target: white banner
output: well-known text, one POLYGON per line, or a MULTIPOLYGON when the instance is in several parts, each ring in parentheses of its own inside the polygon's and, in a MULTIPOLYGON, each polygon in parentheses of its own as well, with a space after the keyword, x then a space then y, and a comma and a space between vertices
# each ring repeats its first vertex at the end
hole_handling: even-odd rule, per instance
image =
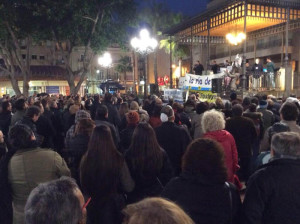
POLYGON ((181 85, 183 89, 188 89, 206 91, 211 91, 212 87, 212 79, 216 79, 224 77, 225 73, 223 72, 221 73, 209 75, 200 75, 202 76, 191 74, 186 74, 184 78, 184 80, 179 80, 179 88, 181 85))
POLYGON ((174 89, 165 89, 164 92, 164 100, 169 100, 169 98, 173 98, 175 102, 178 102, 183 103, 184 101, 183 96, 183 92, 182 90, 174 89))

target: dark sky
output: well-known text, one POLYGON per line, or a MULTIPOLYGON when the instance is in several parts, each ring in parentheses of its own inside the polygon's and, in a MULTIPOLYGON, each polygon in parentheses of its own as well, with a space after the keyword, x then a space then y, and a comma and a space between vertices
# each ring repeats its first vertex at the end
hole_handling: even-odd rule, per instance
MULTIPOLYGON (((183 15, 191 17, 201 13, 202 12, 206 9, 207 1, 209 0, 155 0, 158 2, 165 2, 170 9, 176 13, 181 12, 183 15)), ((148 1, 146 0, 136 0, 136 2, 140 4, 140 6, 144 4, 148 1)))

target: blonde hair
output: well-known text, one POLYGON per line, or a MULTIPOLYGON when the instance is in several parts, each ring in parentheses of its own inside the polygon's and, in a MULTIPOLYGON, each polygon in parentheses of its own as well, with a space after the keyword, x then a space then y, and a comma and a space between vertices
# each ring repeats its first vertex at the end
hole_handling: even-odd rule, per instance
POLYGON ((224 114, 215 110, 209 110, 211 111, 206 111, 203 115, 201 124, 202 126, 203 133, 205 133, 219 130, 223 130, 225 127, 225 123, 224 114))
POLYGON ((164 199, 156 197, 152 198, 147 198, 137 203, 128 205, 123 211, 125 218, 123 223, 128 224, 195 224, 192 220, 179 206, 174 203, 164 199))

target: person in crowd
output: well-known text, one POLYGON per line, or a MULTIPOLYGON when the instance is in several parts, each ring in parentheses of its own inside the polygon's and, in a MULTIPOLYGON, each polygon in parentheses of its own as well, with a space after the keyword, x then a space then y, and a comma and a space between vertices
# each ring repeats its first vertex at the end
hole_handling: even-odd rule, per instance
POLYGON ((80 106, 74 104, 70 106, 68 111, 66 111, 63 117, 63 119, 65 124, 65 128, 64 129, 66 133, 67 133, 70 128, 76 124, 76 121, 75 116, 76 118, 76 113, 80 110, 80 106), (66 128, 68 129, 65 129, 66 128))
POLYGON ((260 59, 256 57, 255 62, 252 67, 253 79, 253 81, 252 86, 254 90, 256 90, 260 88, 260 77, 262 76, 263 72, 263 67, 260 63, 260 59))
POLYGON ((257 111, 258 112, 262 113, 262 119, 264 127, 264 130, 268 129, 268 128, 274 124, 275 120, 275 118, 273 112, 267 109, 268 105, 268 101, 266 100, 260 100, 259 103, 257 111))
POLYGON ((64 129, 62 117, 62 113, 59 109, 58 104, 56 100, 51 100, 49 106, 50 106, 50 110, 52 114, 52 123, 55 130, 56 131, 54 137, 53 136, 54 146, 55 150, 60 153, 62 150, 64 146, 64 129))
POLYGON ((36 122, 37 122, 41 114, 41 111, 39 107, 35 106, 30 106, 26 111, 23 118, 16 123, 16 124, 20 124, 28 126, 31 129, 35 136, 37 142, 39 146, 43 143, 44 139, 44 137, 43 136, 38 134, 36 122))
POLYGON ((43 98, 41 101, 42 104, 44 109, 44 113, 43 113, 45 117, 46 117, 50 120, 52 121, 53 119, 53 114, 50 110, 50 108, 49 103, 50 99, 48 96, 47 98, 43 98))
POLYGON ((224 105, 224 109, 221 110, 221 111, 224 115, 226 120, 227 119, 229 118, 232 117, 232 105, 230 101, 226 101, 224 105))
POLYGON ((188 99, 184 104, 184 112, 186 113, 190 120, 192 120, 196 114, 195 109, 196 108, 196 104, 194 100, 190 99, 188 99))
POLYGON ((120 138, 119 133, 116 128, 113 124, 109 122, 108 118, 109 116, 109 112, 107 106, 103 105, 100 104, 97 109, 96 112, 95 124, 96 126, 105 125, 109 127, 111 131, 115 146, 118 148, 119 148, 120 138))
POLYGON ((40 148, 50 148, 54 149, 54 137, 56 133, 56 129, 53 126, 53 125, 52 121, 48 120, 50 119, 44 115, 44 110, 43 106, 40 101, 36 102, 33 105, 39 107, 41 113, 38 119, 35 124, 36 124, 37 133, 43 140, 40 146, 42 147, 40 148))
POLYGON ((252 120, 246 117, 242 117, 243 111, 243 107, 239 104, 235 104, 232 109, 233 117, 227 120, 225 128, 227 131, 231 133, 235 140, 237 148, 240 170, 238 171, 238 175, 241 180, 247 181, 250 175, 251 171, 251 159, 253 150, 252 149, 252 144, 255 140, 257 138, 257 134, 255 126, 252 120))
POLYGON ((267 70, 267 85, 268 89, 274 90, 275 88, 275 65, 272 61, 270 57, 267 57, 267 66, 266 64, 267 70))
POLYGON ((207 111, 203 114, 202 121, 202 128, 204 133, 203 137, 213 139, 219 142, 222 146, 224 151, 225 157, 225 165, 227 169, 227 173, 228 175, 227 180, 232 183, 234 183, 235 179, 234 177, 236 173, 239 168, 238 161, 238 155, 236 145, 234 138, 228 131, 222 129, 226 128, 225 127, 225 124, 224 115, 220 112, 213 110, 209 111, 207 111))
POLYGON ((121 124, 119 128, 119 132, 120 132, 124 129, 126 128, 126 113, 130 112, 129 111, 129 107, 127 102, 123 102, 120 106, 119 111, 121 122, 121 124))
POLYGON ((24 224, 24 208, 28 197, 32 189, 36 187, 38 184, 59 178, 62 176, 70 176, 70 172, 65 162, 60 155, 53 151, 48 149, 44 149, 37 147, 35 136, 31 128, 25 125, 16 124, 9 132, 9 141, 13 149, 14 153, 8 163, 8 182, 11 187, 11 192, 5 192, 12 196, 13 214, 13 224, 24 224))
POLYGON ((141 201, 137 203, 129 205, 123 210, 124 218, 123 224, 147 224, 151 223, 156 224, 194 224, 191 218, 176 204, 161 198, 157 198, 148 198, 141 201))
POLYGON ((219 66, 215 60, 214 59, 213 64, 211 67, 212 72, 213 70, 213 74, 217 74, 219 71, 219 66))
POLYGON ((203 70, 204 72, 204 67, 203 66, 200 62, 199 59, 196 64, 194 66, 193 71, 194 71, 196 75, 202 75, 203 70))
POLYGON ((27 100, 27 103, 29 107, 34 105, 34 97, 33 96, 29 96, 27 100))
POLYGON ((1 106, 2 110, 0 114, 0 128, 5 137, 6 136, 7 136, 12 117, 12 106, 10 102, 8 101, 4 101, 1 106))
MULTIPOLYGON (((271 140, 273 135, 277 133, 284 132, 290 132, 290 128, 286 124, 278 122, 274 124, 268 129, 267 130, 269 138, 269 145, 271 145, 271 140)), ((255 162, 255 166, 254 168, 256 169, 262 165, 263 165, 269 162, 271 157, 271 150, 270 148, 266 151, 264 151, 259 154, 255 162)))
POLYGON ((159 127, 162 123, 160 119, 160 112, 162 108, 162 106, 160 105, 155 105, 151 116, 150 115, 149 123, 152 127, 153 128, 159 127))
MULTIPOLYGON (((280 111, 280 115, 281 119, 280 123, 286 124, 290 129, 293 132, 300 134, 300 128, 297 124, 296 122, 298 118, 299 112, 297 107, 294 103, 286 102, 281 106, 280 111)), ((266 151, 268 151, 269 147, 270 147, 269 140, 270 139, 269 132, 270 127, 269 129, 267 129, 261 142, 260 149, 261 152, 266 151)))
POLYGON ((94 121, 95 118, 96 116, 96 111, 98 107, 100 104, 100 97, 97 93, 94 97, 93 103, 90 109, 91 117, 94 121))
POLYGON ((129 147, 132 141, 132 137, 135 129, 138 124, 140 119, 139 114, 135 111, 130 111, 126 114, 127 126, 120 134, 120 142, 121 152, 125 152, 129 147))
POLYGON ((62 177, 59 179, 48 182, 39 184, 37 187, 32 190, 30 194, 26 203, 25 210, 25 224, 52 224, 56 223, 63 224, 85 224, 86 212, 84 198, 79 188, 73 179, 66 177, 62 177))
POLYGON ((87 209, 87 223, 97 224, 102 223, 119 224, 121 221, 121 211, 125 204, 123 193, 126 192, 131 192, 134 188, 134 183, 131 177, 126 163, 123 157, 117 150, 113 142, 110 128, 104 125, 95 127, 88 145, 88 150, 82 158, 80 166, 80 181, 83 192, 86 196, 91 197, 91 201, 87 209))
POLYGON ((110 123, 114 125, 117 130, 119 129, 117 128, 121 125, 121 121, 120 116, 117 109, 112 103, 112 94, 108 93, 106 93, 104 97, 103 105, 107 106, 108 112, 108 118, 107 118, 110 123))
POLYGON ((0 160, 5 156, 7 152, 7 148, 4 138, 3 132, 1 130, 0 132, 0 160))
POLYGON ((203 113, 209 109, 209 106, 207 102, 201 102, 196 105, 196 114, 193 118, 191 122, 191 136, 195 139, 199 138, 203 136, 202 126, 201 124, 203 113))
POLYGON ((174 102, 172 106, 173 110, 174 110, 175 118, 174 122, 178 125, 185 125, 189 131, 190 127, 191 129, 191 119, 188 115, 188 114, 184 112, 184 108, 183 105, 177 102, 174 102))
POLYGON ((247 111, 248 110, 251 103, 251 98, 249 97, 245 97, 242 102, 243 110, 243 111, 247 111))
POLYGON ((149 122, 149 115, 147 111, 143 109, 141 109, 136 101, 132 101, 130 105, 130 110, 135 111, 139 114, 140 120, 142 122, 149 122))
POLYGON ((166 153, 160 146, 157 141, 154 131, 150 125, 146 123, 139 123, 134 131, 131 144, 128 150, 125 155, 125 158, 129 168, 131 174, 135 182, 135 190, 128 194, 128 203, 136 202, 144 198, 148 197, 159 196, 163 188, 167 183, 173 176, 173 171, 170 162, 166 153))
POLYGON ((75 128, 77 123, 82 119, 91 119, 91 118, 90 114, 86 111, 82 110, 78 110, 76 113, 75 118, 75 124, 70 127, 66 134, 65 141, 65 146, 68 150, 69 146, 70 139, 74 137, 75 128))
POLYGON ((216 106, 216 110, 220 111, 224 109, 225 107, 224 106, 223 99, 222 101, 221 97, 217 97, 215 101, 216 106))
POLYGON ((182 207, 197 224, 208 223, 216 223, 220 224, 235 223, 239 224, 239 214, 241 206, 241 200, 238 192, 234 185, 227 182, 227 170, 224 163, 224 151, 219 143, 211 139, 200 138, 193 141, 189 146, 182 159, 182 172, 179 177, 172 179, 166 186, 161 196, 173 201, 182 207))
POLYGON ((300 184, 299 180, 300 170, 300 137, 298 133, 290 132, 283 132, 273 135, 271 142, 271 161, 263 166, 250 177, 247 188, 243 205, 243 223, 254 224, 260 223, 269 224, 290 224, 298 223, 300 219, 300 207, 298 206, 300 203, 300 184))
POLYGON ((88 118, 86 119, 81 119, 76 125, 74 134, 74 138, 70 138, 69 148, 67 153, 68 161, 68 165, 71 171, 72 176, 77 182, 80 186, 79 169, 79 167, 82 156, 85 154, 88 148, 88 144, 93 130, 95 127, 95 122, 88 118))
POLYGON ((14 108, 15 106, 16 112, 12 115, 11 122, 10 126, 11 126, 15 125, 17 121, 21 120, 23 118, 28 107, 27 102, 26 103, 25 99, 18 99, 15 103, 14 108))
POLYGON ((167 153, 173 168, 175 176, 179 174, 181 170, 181 159, 186 149, 191 140, 191 137, 187 130, 184 128, 175 124, 174 122, 175 116, 173 109, 169 106, 164 106, 161 111, 160 117, 163 124, 155 129, 157 139, 159 144, 167 153))

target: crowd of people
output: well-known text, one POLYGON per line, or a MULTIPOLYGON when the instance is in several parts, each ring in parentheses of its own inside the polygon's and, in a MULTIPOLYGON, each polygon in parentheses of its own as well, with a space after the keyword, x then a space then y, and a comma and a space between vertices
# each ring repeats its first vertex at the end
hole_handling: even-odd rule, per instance
POLYGON ((73 224, 80 223, 97 224, 142 223, 191 224, 214 223, 219 224, 295 223, 299 221, 300 187, 298 176, 300 172, 300 126, 298 125, 300 104, 296 97, 281 99, 265 95, 258 95, 241 99, 233 92, 228 100, 217 98, 215 102, 201 102, 196 94, 192 94, 184 104, 172 101, 164 102, 158 97, 153 95, 142 101, 133 94, 125 95, 107 93, 102 96, 51 96, 44 94, 25 97, 12 97, 6 96, 1 99, 0 130, 0 224, 35 224, 42 223, 73 224))

